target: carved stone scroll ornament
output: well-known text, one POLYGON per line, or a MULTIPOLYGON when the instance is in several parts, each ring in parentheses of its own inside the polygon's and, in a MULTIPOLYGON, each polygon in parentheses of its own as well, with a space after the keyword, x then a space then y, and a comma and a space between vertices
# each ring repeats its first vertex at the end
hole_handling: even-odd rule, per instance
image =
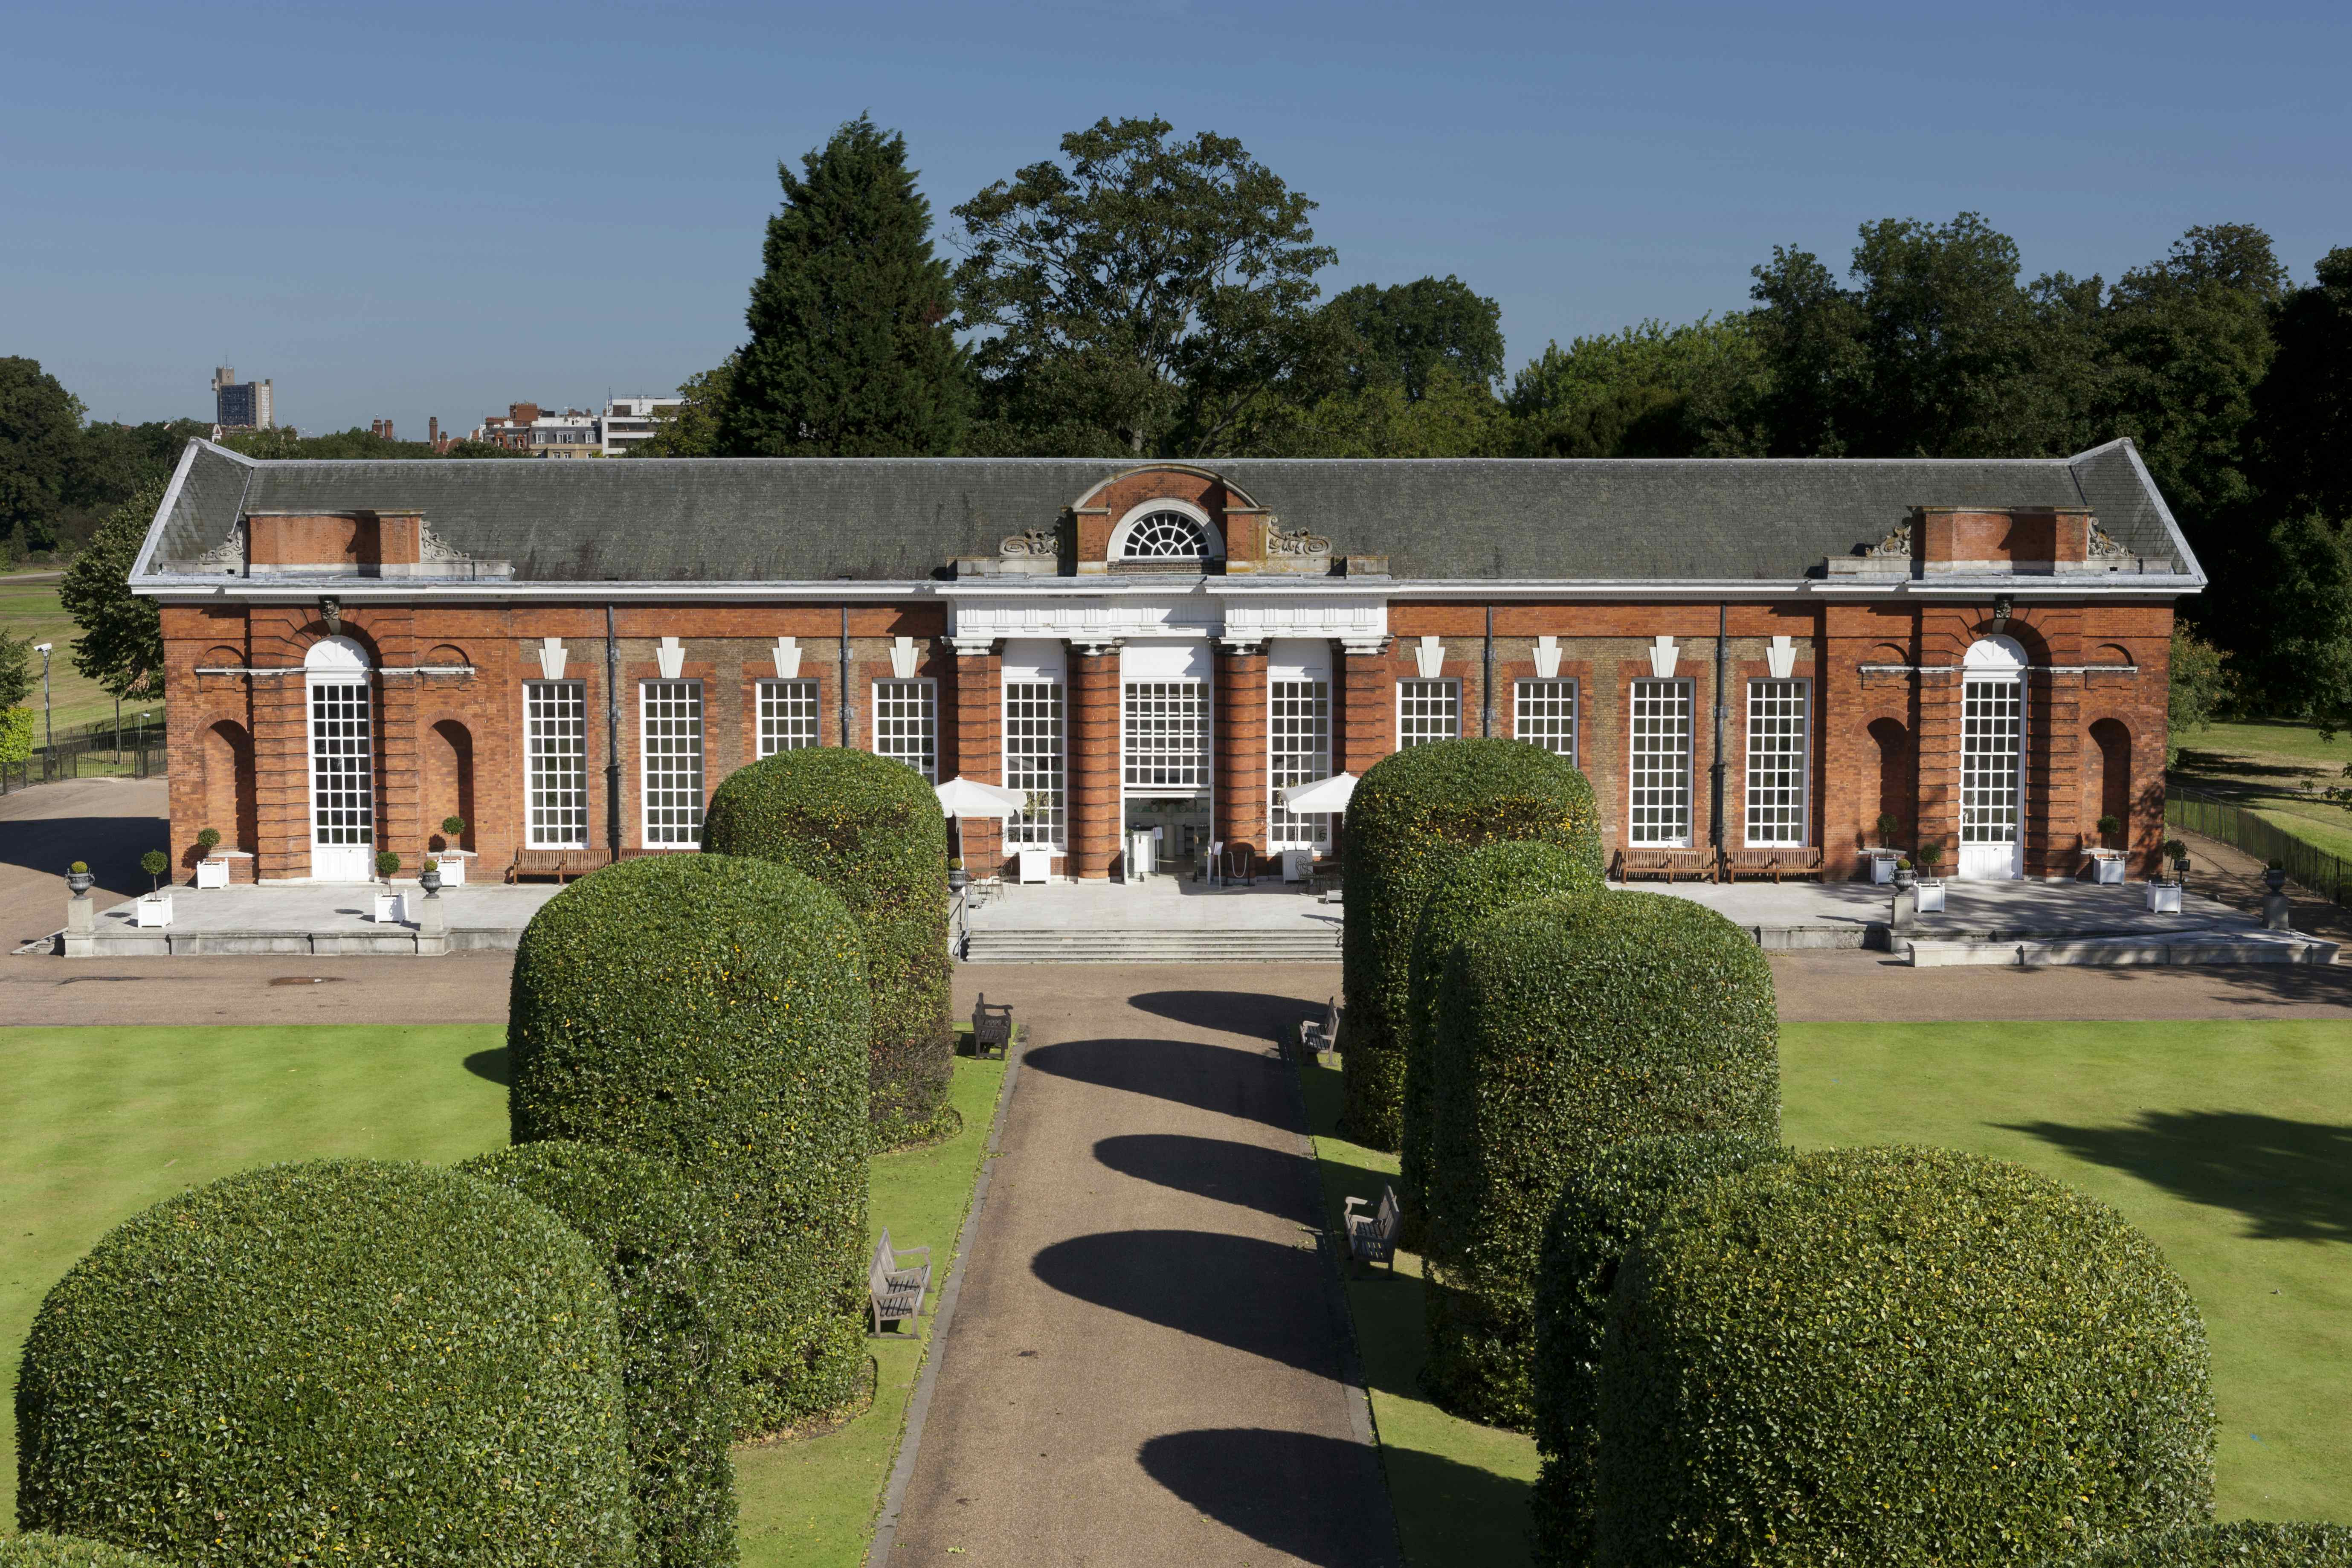
POLYGON ((2133 559, 2132 552, 2116 540, 2095 519, 2090 521, 2088 528, 2087 555, 2089 559, 2126 561, 2133 559))
POLYGON ((426 563, 468 561, 470 557, 441 539, 429 524, 420 521, 420 560, 426 563))
POLYGON ((1906 521, 1894 528, 1874 545, 1857 545, 1854 551, 1855 555, 1869 560, 1902 561, 1906 563, 1911 559, 1913 552, 1911 521, 1906 521))
POLYGON ((1326 537, 1314 535, 1303 530, 1285 530, 1275 517, 1268 516, 1265 525, 1265 552, 1268 557, 1295 557, 1328 556, 1331 551, 1331 541, 1326 537))
POLYGON ((1043 527, 1033 527, 1022 532, 1003 538, 1000 545, 1000 555, 1003 557, 1052 558, 1059 554, 1055 531, 1043 527))
POLYGON ((198 556, 193 563, 193 570, 199 574, 221 573, 230 574, 242 574, 246 566, 246 542, 244 522, 239 520, 223 542, 198 556))

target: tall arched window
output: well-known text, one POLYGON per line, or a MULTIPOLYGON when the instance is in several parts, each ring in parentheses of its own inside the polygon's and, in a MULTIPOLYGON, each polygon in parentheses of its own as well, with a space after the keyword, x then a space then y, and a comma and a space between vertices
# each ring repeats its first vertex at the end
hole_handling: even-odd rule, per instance
POLYGON ((2022 875, 2022 808, 2025 720, 2024 673, 2028 661, 2021 645, 2004 636, 1972 642, 1964 655, 1961 752, 1961 837, 1958 874, 1964 879, 2007 879, 2022 875))

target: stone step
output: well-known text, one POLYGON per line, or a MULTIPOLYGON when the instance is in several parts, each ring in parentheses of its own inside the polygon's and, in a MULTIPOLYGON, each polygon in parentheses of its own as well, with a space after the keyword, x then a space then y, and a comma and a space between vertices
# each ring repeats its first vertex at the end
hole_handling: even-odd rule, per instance
POLYGON ((1896 949, 1915 967, 1979 965, 2012 967, 2279 964, 2333 964, 2340 944, 2301 933, 2234 928, 2037 940, 1898 940, 1896 949))
POLYGON ((1124 963, 1235 962, 1338 962, 1341 951, 1336 931, 1017 929, 973 930, 968 940, 963 961, 977 963, 1124 963))

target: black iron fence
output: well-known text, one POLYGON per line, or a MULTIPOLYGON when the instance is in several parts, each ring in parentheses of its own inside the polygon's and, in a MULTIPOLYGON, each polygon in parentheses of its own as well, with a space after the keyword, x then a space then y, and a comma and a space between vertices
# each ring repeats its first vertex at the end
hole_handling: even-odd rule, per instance
POLYGON ((93 775, 163 776, 166 770, 165 731, 160 722, 142 727, 125 726, 118 749, 112 727, 84 726, 81 732, 62 731, 54 744, 36 747, 26 762, 0 764, 0 795, 41 784, 93 775))
POLYGON ((2352 903, 2352 864, 2315 847, 2252 811, 2227 801, 2173 786, 2168 790, 2164 816, 2168 826, 2180 827, 2232 846, 2265 862, 2283 864, 2291 881, 2339 905, 2352 903))

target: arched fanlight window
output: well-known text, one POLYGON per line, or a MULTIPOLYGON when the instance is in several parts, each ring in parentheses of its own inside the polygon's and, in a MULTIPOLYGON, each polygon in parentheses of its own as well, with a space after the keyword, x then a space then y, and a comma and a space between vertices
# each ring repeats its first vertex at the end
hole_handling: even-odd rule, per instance
POLYGON ((1211 554, 1207 526, 1197 518, 1177 510, 1160 510, 1137 519, 1128 530, 1122 558, 1129 560, 1171 559, 1203 560, 1211 554))

